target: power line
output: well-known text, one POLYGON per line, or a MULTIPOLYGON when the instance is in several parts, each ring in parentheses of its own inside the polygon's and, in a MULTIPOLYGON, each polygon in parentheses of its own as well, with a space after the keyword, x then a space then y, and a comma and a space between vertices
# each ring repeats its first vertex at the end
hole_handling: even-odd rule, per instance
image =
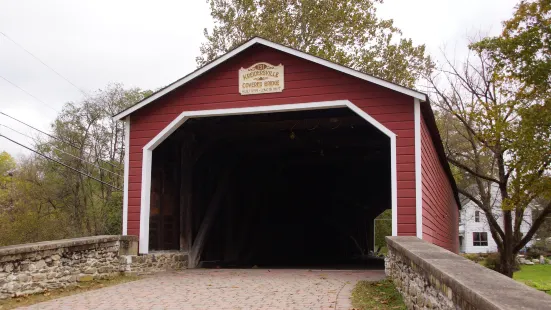
POLYGON ((43 101, 29 92, 22 88, 16 84, 12 82, 6 78, 0 75, 0 78, 7 82, 18 89, 25 93, 29 96, 33 98, 39 102, 45 105, 51 109, 59 113, 59 111, 43 101))
MULTIPOLYGON (((52 135, 48 133, 34 127, 28 124, 5 113, 0 111, 0 114, 5 116, 22 124, 39 132, 49 137, 58 141, 66 144, 80 151, 80 147, 66 140, 52 135)), ((112 167, 119 168, 121 167, 108 161, 105 161, 99 158, 97 159, 112 166, 112 167)))
POLYGON ((67 144, 76 149, 79 149, 80 151, 80 147, 77 146, 70 142, 60 138, 47 133, 28 124, 9 115, 5 114, 5 113, 0 111, 0 115, 1 114, 24 125, 37 131, 47 136, 63 143, 67 144))
POLYGON ((92 176, 72 167, 65 164, 46 155, 31 148, 24 145, 5 136, 0 134, 0 137, 2 137, 10 141, 11 142, 16 144, 41 156, 49 160, 54 162, 82 175, 92 179, 103 184, 115 189, 119 191, 121 191, 121 189, 115 186, 105 182, 92 176))
POLYGON ((49 69, 61 78, 70 84, 78 90, 84 95, 89 98, 89 95, 83 90, 72 82, 67 78, 62 75, 57 71, 48 65, 43 61, 35 55, 18 43, 1 31, 0 34, 2 35, 14 44, 23 50, 29 55, 46 67, 49 69))
MULTIPOLYGON (((70 156, 77 159, 86 164, 92 165, 93 166, 103 171, 105 171, 119 177, 123 176, 107 169, 101 167, 82 158, 69 153, 62 150, 52 145, 49 144, 52 142, 45 142, 45 144, 47 144, 52 148, 60 152, 70 156)), ((32 137, 16 130, 8 126, 1 124, 0 125, 8 129, 21 135, 31 139, 36 143, 41 143, 32 137)))

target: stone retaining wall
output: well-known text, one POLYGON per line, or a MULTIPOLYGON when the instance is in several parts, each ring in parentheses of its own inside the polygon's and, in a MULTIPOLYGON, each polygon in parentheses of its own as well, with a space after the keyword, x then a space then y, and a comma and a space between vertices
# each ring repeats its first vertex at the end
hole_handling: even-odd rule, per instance
POLYGON ((385 260, 385 267, 386 273, 392 280, 404 298, 405 303, 408 309, 510 309, 551 309, 551 296, 527 286, 444 249, 414 237, 387 237, 388 254, 385 260))
POLYGON ((149 254, 137 256, 133 255, 121 256, 121 271, 130 274, 147 274, 164 271, 187 269, 188 263, 188 256, 186 252, 168 251, 166 252, 154 252, 149 254))
POLYGON ((134 236, 95 236, 81 238, 51 241, 28 244, 0 247, 0 299, 25 295, 75 285, 79 282, 105 278, 123 274, 139 274, 170 270, 184 269, 187 265, 187 254, 178 252, 151 254, 137 256, 138 238, 134 236))

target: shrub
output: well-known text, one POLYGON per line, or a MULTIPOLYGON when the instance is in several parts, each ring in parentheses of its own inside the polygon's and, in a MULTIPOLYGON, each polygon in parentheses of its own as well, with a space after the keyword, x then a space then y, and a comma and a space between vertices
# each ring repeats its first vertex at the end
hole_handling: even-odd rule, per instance
POLYGON ((475 253, 472 253, 468 254, 463 254, 463 258, 464 257, 472 261, 478 263, 485 259, 484 258, 481 254, 475 253))
MULTIPOLYGON (((484 263, 486 267, 495 271, 499 271, 500 269, 500 257, 499 253, 489 253, 486 257, 484 263)), ((514 262, 513 271, 519 271, 520 267, 518 261, 515 258, 514 262)))
POLYGON ((526 257, 530 259, 539 259, 541 255, 546 256, 547 252, 544 247, 538 246, 539 245, 535 245, 527 249, 526 256, 526 257))

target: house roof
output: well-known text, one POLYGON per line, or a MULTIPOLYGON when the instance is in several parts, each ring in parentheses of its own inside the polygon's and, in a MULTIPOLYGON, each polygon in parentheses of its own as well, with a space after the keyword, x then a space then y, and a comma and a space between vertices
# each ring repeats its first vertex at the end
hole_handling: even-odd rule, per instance
POLYGON ((424 103, 420 106, 422 114, 436 148, 439 159, 451 184, 458 207, 461 207, 456 184, 446 158, 440 135, 438 131, 430 103, 426 94, 397 84, 338 64, 300 51, 259 37, 255 37, 214 60, 209 63, 161 89, 130 107, 114 115, 112 119, 121 120, 136 111, 211 70, 254 45, 258 44, 272 48, 341 72, 417 99, 424 103))
POLYGON ((275 43, 259 37, 255 37, 209 63, 167 86, 163 88, 132 106, 124 110, 113 116, 114 120, 120 120, 141 108, 149 104, 163 96, 193 80, 252 46, 258 44, 266 46, 327 67, 364 80, 421 100, 426 101, 426 95, 413 89, 402 86, 361 72, 335 63, 303 52, 298 50, 275 43))

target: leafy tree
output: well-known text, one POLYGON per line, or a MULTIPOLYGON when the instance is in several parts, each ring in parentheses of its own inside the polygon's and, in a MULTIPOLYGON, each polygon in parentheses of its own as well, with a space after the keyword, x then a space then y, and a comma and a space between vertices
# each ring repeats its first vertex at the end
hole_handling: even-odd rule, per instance
MULTIPOLYGON (((112 115, 140 100, 151 93, 137 88, 125 89, 121 84, 113 84, 77 103, 67 103, 52 125, 52 138, 34 141, 38 150, 61 162, 95 178, 101 182, 92 179, 36 155, 21 158, 13 173, 13 207, 10 212, 3 212, 0 208, 0 244, 11 244, 91 235, 120 233, 122 225, 122 193, 119 189, 123 188, 124 136, 123 123, 111 119, 112 115)), ((0 173, 0 198, 4 193, 2 186, 2 176, 0 173)), ((0 172, 4 171, 3 158, 0 154, 0 172)))
POLYGON ((522 0, 517 7, 512 19, 504 21, 504 28, 500 36, 487 38, 472 45, 475 50, 484 53, 494 61, 497 70, 500 74, 499 81, 513 81, 516 87, 514 91, 516 95, 522 98, 534 98, 547 101, 547 109, 549 105, 551 84, 551 0, 522 0))
POLYGON ((10 196, 9 208, 0 208, 0 245, 4 245, 56 239, 65 238, 72 235, 67 231, 71 226, 67 223, 62 212, 52 204, 51 191, 58 183, 50 181, 49 177, 39 168, 42 162, 32 155, 18 159, 18 165, 12 160, 9 184, 8 188, 0 188, 0 195, 5 193, 10 196))
POLYGON ((388 236, 392 236, 392 209, 387 209, 377 216, 375 220, 375 252, 378 253, 386 246, 386 242, 385 237, 388 236))
POLYGON ((551 204, 547 204, 538 212, 528 233, 523 236, 520 229, 525 210, 538 198, 549 199, 551 192, 551 183, 549 179, 549 167, 551 160, 551 110, 548 85, 540 80, 550 81, 549 52, 544 53, 550 37, 541 29, 542 25, 549 28, 549 1, 530 2, 522 1, 512 20, 506 21, 503 34, 495 38, 488 38, 470 46, 474 52, 462 65, 456 65, 449 60, 438 73, 430 78, 434 99, 448 120, 444 122, 443 134, 449 162, 463 173, 464 177, 459 190, 466 197, 475 203, 485 214, 500 253, 500 272, 511 277, 513 272, 515 256, 532 238, 551 211, 551 204), (537 42, 546 41, 538 49, 526 48, 520 54, 522 42, 537 42), (498 217, 494 216, 492 205, 497 198, 501 203, 501 213, 498 217), (440 81, 438 76, 445 76, 445 82, 440 81))
POLYGON ((410 39, 402 38, 400 30, 394 26, 392 20, 384 20, 377 18, 375 5, 383 0, 292 0, 288 1, 272 0, 206 0, 210 4, 211 14, 215 23, 214 29, 210 32, 205 28, 204 32, 207 42, 201 45, 201 56, 197 57, 198 66, 202 66, 253 37, 258 36, 340 64, 411 88, 419 77, 431 70, 433 65, 429 57, 425 55, 425 45, 414 45, 410 39))
POLYGON ((12 191, 13 187, 13 172, 15 168, 16 164, 14 159, 10 154, 6 152, 2 152, 0 155, 0 210, 7 210, 13 207, 13 201, 12 197, 13 195, 12 191))
POLYGON ((58 140, 49 141, 39 147, 62 161, 104 182, 104 184, 70 170, 61 168, 55 163, 45 162, 47 171, 55 171, 55 176, 64 180, 56 189, 57 197, 62 198, 60 202, 71 216, 72 222, 85 234, 116 233, 120 232, 122 207, 122 193, 114 188, 123 188, 124 130, 122 122, 113 120, 111 116, 149 95, 150 91, 143 91, 137 88, 125 89, 121 84, 113 84, 78 103, 67 103, 52 125, 53 134, 65 143, 58 140))
MULTIPOLYGON (((551 216, 547 216, 545 220, 541 225, 535 235, 537 239, 539 239, 544 243, 549 238, 551 238, 551 216)), ((539 213, 544 211, 546 206, 549 201, 545 199, 541 198, 537 198, 535 203, 535 207, 536 209, 533 216, 538 217, 539 213)), ((551 249, 551 242, 547 242, 548 244, 548 248, 551 249)))

